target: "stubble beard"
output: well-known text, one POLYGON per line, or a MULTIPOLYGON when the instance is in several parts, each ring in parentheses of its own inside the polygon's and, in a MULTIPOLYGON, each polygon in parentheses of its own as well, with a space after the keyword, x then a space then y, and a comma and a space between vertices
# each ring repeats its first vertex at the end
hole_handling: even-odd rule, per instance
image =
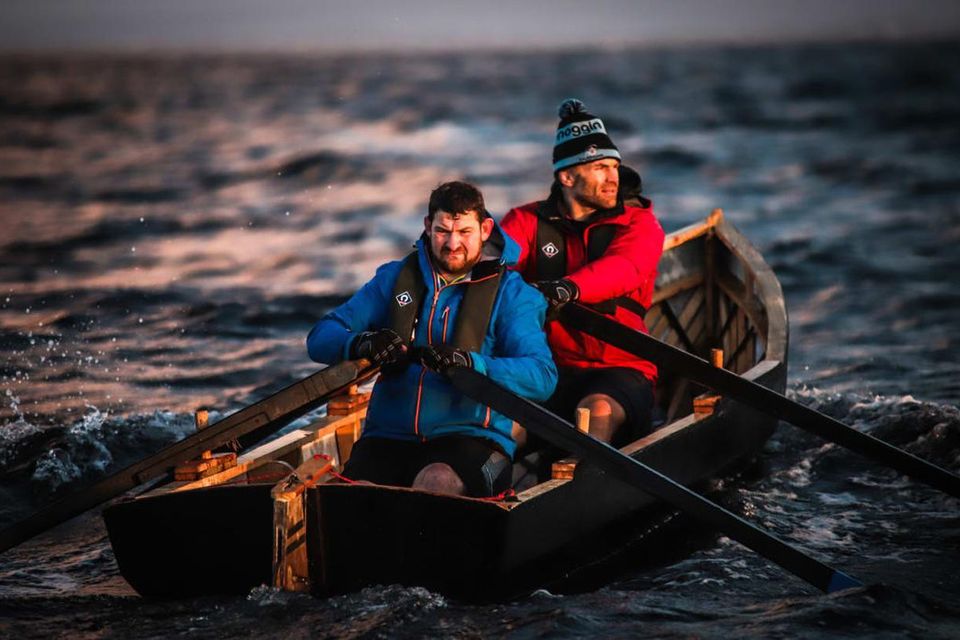
POLYGON ((613 208, 617 202, 617 197, 616 193, 608 197, 600 193, 585 195, 578 194, 574 196, 582 207, 594 210, 600 210, 613 208))
POLYGON ((435 257, 436 263, 443 275, 450 277, 459 277, 468 273, 479 260, 482 249, 472 261, 469 258, 466 249, 445 253, 442 251, 439 257, 435 257), (458 266, 451 262, 450 257, 454 257, 458 266))
POLYGON ((613 185, 613 193, 609 196, 604 195, 600 190, 608 186, 607 182, 595 188, 596 190, 590 188, 587 179, 579 175, 571 190, 573 198, 582 208, 594 211, 613 208, 616 204, 618 199, 618 185, 613 185))

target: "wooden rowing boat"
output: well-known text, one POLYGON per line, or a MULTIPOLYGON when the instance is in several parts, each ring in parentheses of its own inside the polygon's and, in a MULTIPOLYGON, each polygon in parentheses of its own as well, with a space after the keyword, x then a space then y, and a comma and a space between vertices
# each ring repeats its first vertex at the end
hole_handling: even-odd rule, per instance
MULTIPOLYGON (((626 520, 637 522, 662 510, 663 505, 640 490, 611 479, 595 467, 569 459, 553 464, 553 476, 500 501, 438 495, 402 488, 329 482, 324 466, 341 467, 363 427, 366 394, 356 390, 328 404, 327 417, 239 455, 234 466, 217 470, 227 456, 208 455, 180 472, 183 478, 107 507, 104 516, 120 572, 139 593, 149 596, 181 596, 216 593, 244 593, 260 583, 323 594, 353 590, 371 584, 417 584, 449 594, 487 597, 509 593, 530 576, 531 569, 577 542, 600 539, 604 530, 626 520), (305 483, 288 473, 299 464, 305 483)), ((785 388, 788 326, 781 286, 758 252, 717 210, 703 222, 670 234, 665 241, 654 302, 645 319, 652 334, 666 342, 706 357, 714 347, 722 349, 722 366, 781 393, 785 388)), ((776 420, 745 405, 706 393, 691 383, 662 373, 657 392, 664 423, 652 433, 621 450, 687 486, 697 486, 732 472, 756 455, 775 427, 776 420)))

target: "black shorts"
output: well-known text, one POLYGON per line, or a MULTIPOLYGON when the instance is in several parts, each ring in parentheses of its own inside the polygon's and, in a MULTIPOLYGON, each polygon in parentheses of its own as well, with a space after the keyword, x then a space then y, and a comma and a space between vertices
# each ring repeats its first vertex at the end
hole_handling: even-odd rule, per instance
POLYGON ((591 394, 600 393, 608 395, 623 407, 626 415, 624 426, 618 430, 611 445, 621 447, 651 431, 651 413, 654 401, 653 387, 651 383, 641 372, 631 368, 615 367, 582 369, 578 368, 560 368, 559 373, 559 380, 555 391, 545 406, 558 415, 571 422, 575 421, 577 406, 582 399, 591 394))
POLYGON ((481 438, 452 435, 438 438, 424 442, 404 441, 373 437, 363 437, 355 443, 350 458, 344 468, 343 475, 352 480, 364 480, 383 485, 410 487, 418 473, 427 465, 438 462, 448 464, 459 476, 464 483, 467 496, 484 497, 497 495, 510 487, 512 467, 511 461, 492 441, 481 438))

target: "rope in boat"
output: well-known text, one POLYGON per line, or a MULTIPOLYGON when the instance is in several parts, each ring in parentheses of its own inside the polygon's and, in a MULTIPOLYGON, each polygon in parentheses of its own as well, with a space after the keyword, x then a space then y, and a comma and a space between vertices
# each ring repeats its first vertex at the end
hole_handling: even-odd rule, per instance
MULTIPOLYGON (((477 498, 486 501, 492 501, 496 502, 503 501, 516 496, 514 489, 510 488, 495 496, 483 497, 477 498)), ((334 478, 348 484, 360 484, 359 481, 351 479, 344 475, 336 471, 332 467, 325 472, 329 474, 334 478)), ((316 459, 323 459, 331 462, 332 458, 329 454, 318 453, 313 456, 316 459)))
MULTIPOLYGON (((332 465, 325 473, 330 475, 330 476, 347 484, 357 484, 358 481, 349 478, 336 471, 332 465)), ((313 459, 322 459, 332 463, 332 456, 324 453, 317 453, 313 454, 313 459)))

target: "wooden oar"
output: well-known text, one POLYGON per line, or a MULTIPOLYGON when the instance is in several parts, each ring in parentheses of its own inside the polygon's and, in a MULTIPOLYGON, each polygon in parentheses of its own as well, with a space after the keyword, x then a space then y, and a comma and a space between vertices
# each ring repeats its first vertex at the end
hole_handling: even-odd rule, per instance
POLYGON ((174 466, 199 456, 204 451, 211 450, 236 440, 240 442, 259 440, 321 404, 376 371, 366 360, 344 362, 313 374, 260 401, 253 404, 196 433, 168 446, 147 458, 72 494, 63 497, 28 517, 0 531, 0 553, 5 551, 97 505, 172 471, 174 466))
POLYGON ((566 325, 589 334, 611 345, 640 357, 713 389, 720 393, 817 435, 825 439, 880 462, 955 497, 960 497, 960 477, 874 437, 858 431, 831 417, 789 399, 779 393, 724 369, 715 367, 699 357, 665 343, 652 336, 629 328, 580 304, 572 303, 560 308, 560 319, 566 325))
POLYGON ((669 503, 691 515, 713 525, 732 539, 741 543, 826 593, 863 585, 857 580, 826 565, 731 512, 726 510, 648 466, 587 434, 580 432, 576 427, 536 404, 516 395, 474 370, 459 367, 448 369, 448 375, 452 383, 460 392, 516 421, 551 443, 588 461, 620 480, 669 503))

